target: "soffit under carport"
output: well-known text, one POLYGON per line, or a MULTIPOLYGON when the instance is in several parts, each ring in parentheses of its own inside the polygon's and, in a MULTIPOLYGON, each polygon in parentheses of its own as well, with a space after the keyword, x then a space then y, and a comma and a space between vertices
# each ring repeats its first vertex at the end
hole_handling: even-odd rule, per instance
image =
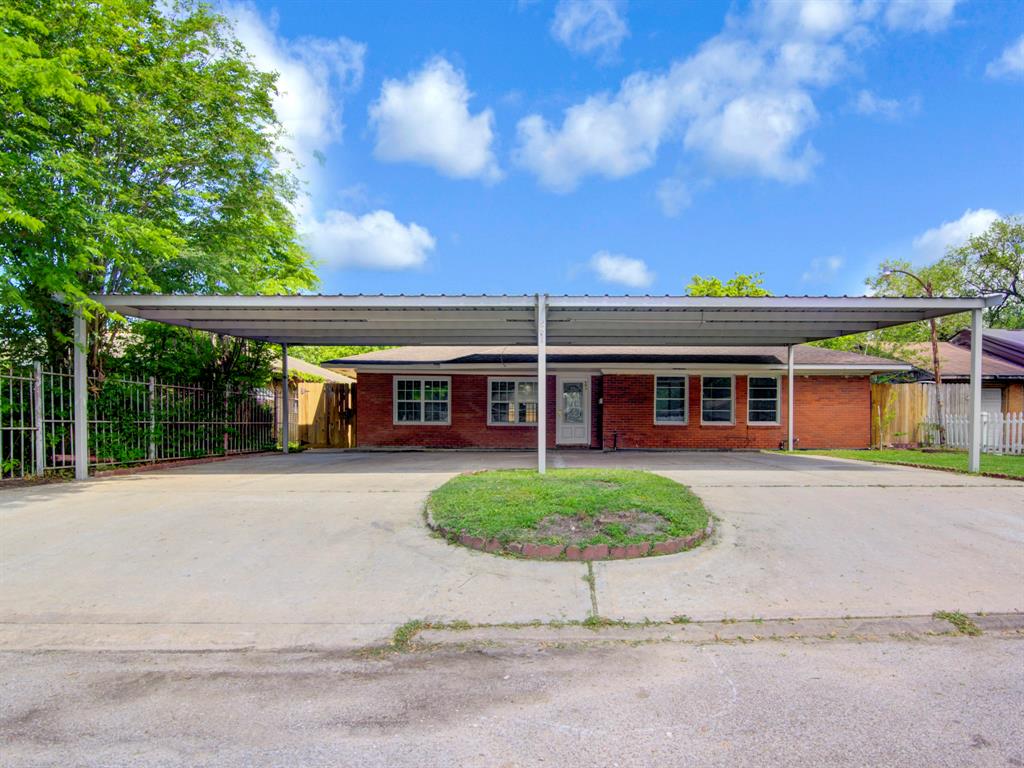
MULTIPOLYGON (((122 315, 251 339, 296 345, 531 345, 537 343, 537 296, 436 296, 298 295, 283 296, 179 295, 133 295, 94 295, 94 300, 122 315)), ((998 303, 998 298, 760 297, 545 296, 548 345, 790 345, 893 326, 982 308, 998 303)))

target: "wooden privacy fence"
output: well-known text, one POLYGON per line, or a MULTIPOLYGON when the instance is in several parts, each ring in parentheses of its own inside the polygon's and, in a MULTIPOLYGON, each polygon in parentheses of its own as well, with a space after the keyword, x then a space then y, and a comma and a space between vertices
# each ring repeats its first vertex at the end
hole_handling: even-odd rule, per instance
MULTIPOLYGON (((289 429, 291 441, 297 442, 316 448, 353 448, 355 441, 355 385, 335 382, 311 382, 291 381, 289 385, 291 404, 289 429)), ((281 393, 280 380, 274 383, 277 402, 277 436, 281 431, 281 393)))
POLYGON ((871 387, 871 429, 872 445, 876 447, 920 445, 929 432, 926 423, 929 407, 928 402, 930 395, 921 383, 901 384, 874 383, 871 387))
MULTIPOLYGON (((939 445, 937 390, 935 384, 918 382, 901 384, 877 383, 871 386, 872 416, 871 433, 873 447, 939 445)), ((982 432, 982 450, 991 453, 1024 453, 1024 413, 983 413, 982 432)), ((943 420, 946 436, 946 447, 964 449, 968 448, 970 395, 969 385, 961 383, 942 384, 943 402, 943 420)))

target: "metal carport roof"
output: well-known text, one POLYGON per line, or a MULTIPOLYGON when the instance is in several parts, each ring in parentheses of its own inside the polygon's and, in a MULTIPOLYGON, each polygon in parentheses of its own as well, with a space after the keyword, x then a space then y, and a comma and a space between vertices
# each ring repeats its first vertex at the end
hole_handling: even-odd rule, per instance
POLYGON ((97 295, 92 298, 119 314, 246 338, 295 345, 453 345, 536 344, 538 305, 545 305, 548 345, 791 345, 984 308, 998 302, 996 297, 955 298, 812 297, 549 296, 542 294, 509 296, 381 295, 275 295, 271 296, 195 295, 97 295))

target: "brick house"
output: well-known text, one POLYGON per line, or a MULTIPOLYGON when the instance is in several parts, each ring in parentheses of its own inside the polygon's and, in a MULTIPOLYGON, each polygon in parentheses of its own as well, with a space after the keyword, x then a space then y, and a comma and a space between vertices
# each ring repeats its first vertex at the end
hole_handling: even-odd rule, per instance
MULTIPOLYGON (((782 347, 644 347, 548 346, 547 351, 547 446, 603 449, 745 449, 778 448, 785 442, 787 426, 787 350, 782 347)), ((536 448, 537 388, 535 348, 522 346, 478 347, 396 347, 325 362, 324 367, 354 371, 357 378, 356 448, 453 448, 532 449, 536 448)), ((868 448, 870 441, 870 375, 877 373, 909 370, 909 366, 886 359, 802 345, 795 347, 794 419, 796 440, 802 448, 868 448)))
MULTIPOLYGON (((989 413, 1024 413, 1024 330, 987 329, 983 337, 981 366, 982 376, 982 411, 989 413)), ((970 376, 971 331, 963 329, 948 342, 938 342, 942 382, 966 384, 970 376)), ((906 362, 914 364, 916 368, 907 378, 916 381, 935 381, 931 370, 932 350, 930 343, 904 344, 906 362)))

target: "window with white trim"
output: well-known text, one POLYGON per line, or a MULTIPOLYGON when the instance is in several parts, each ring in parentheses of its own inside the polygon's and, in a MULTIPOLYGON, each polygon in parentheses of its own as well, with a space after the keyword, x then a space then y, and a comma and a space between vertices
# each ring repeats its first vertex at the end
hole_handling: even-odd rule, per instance
POLYGON ((438 377, 394 377, 394 424, 450 424, 450 379, 438 377))
POLYGON ((538 389, 536 379, 508 379, 490 378, 488 382, 488 425, 536 425, 538 412, 538 389))
POLYGON ((752 424, 779 424, 779 377, 761 377, 749 376, 748 381, 748 422, 752 424))
POLYGON ((688 420, 688 384, 686 376, 655 376, 655 414, 654 419, 656 424, 686 424, 688 420))
POLYGON ((734 378, 730 376, 702 376, 701 424, 731 424, 734 420, 734 378))

